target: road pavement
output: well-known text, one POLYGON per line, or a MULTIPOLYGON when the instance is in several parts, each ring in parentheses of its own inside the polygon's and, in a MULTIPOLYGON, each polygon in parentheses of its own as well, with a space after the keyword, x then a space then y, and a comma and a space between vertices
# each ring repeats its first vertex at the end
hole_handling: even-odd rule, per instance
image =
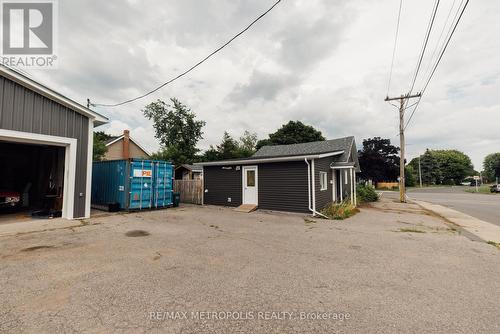
POLYGON ((407 196, 411 199, 425 201, 445 206, 474 217, 487 222, 500 226, 500 194, 482 194, 465 192, 465 187, 445 187, 441 188, 422 188, 410 189, 407 196))
POLYGON ((294 214, 261 212, 239 213, 228 208, 193 206, 126 214, 122 213, 87 219, 78 227, 64 228, 0 237, 0 333, 296 333, 500 333, 500 319, 498 311, 498 292, 500 288, 500 250, 486 243, 471 241, 442 220, 411 203, 402 204, 384 197, 379 202, 361 207, 359 213, 345 221, 331 221, 294 214))

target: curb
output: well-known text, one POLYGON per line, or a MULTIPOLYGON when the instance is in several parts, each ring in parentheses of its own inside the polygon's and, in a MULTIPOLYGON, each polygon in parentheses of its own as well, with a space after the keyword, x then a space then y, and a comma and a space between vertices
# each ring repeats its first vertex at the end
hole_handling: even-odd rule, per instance
POLYGON ((495 225, 478 219, 455 210, 439 205, 427 202, 415 200, 413 198, 413 201, 423 208, 432 212, 463 229, 465 231, 486 242, 494 242, 500 244, 500 226, 495 225))

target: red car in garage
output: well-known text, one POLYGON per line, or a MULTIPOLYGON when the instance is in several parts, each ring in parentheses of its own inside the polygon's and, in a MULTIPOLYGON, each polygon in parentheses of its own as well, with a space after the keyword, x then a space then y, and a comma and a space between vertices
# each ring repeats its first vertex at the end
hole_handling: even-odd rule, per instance
POLYGON ((13 191, 8 191, 0 190, 0 208, 13 208, 19 206, 21 201, 21 196, 19 192, 13 191))

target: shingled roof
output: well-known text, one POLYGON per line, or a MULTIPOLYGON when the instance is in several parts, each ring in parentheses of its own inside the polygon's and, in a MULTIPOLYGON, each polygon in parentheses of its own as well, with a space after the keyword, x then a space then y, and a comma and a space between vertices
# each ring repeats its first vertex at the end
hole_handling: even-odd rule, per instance
POLYGON ((338 161, 347 161, 351 149, 354 142, 354 137, 352 136, 324 141, 320 141, 305 143, 284 145, 262 146, 251 158, 266 158, 290 156, 296 156, 316 154, 322 154, 331 152, 344 151, 344 153, 337 157, 338 161))
POLYGON ((354 136, 340 138, 330 140, 296 144, 264 146, 253 155, 247 158, 241 158, 218 161, 194 163, 197 165, 212 165, 239 164, 249 162, 256 163, 280 161, 293 161, 301 159, 305 157, 312 158, 321 158, 322 155, 332 156, 334 162, 343 163, 348 162, 350 153, 356 149, 354 145, 354 136))

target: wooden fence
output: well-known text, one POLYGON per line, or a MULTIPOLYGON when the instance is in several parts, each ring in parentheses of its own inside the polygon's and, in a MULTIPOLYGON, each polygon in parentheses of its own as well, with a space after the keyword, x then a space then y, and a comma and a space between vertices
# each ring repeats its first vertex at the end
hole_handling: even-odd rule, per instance
POLYGON ((202 204, 203 186, 202 180, 174 180, 174 192, 180 192, 180 199, 181 203, 185 203, 202 204))

